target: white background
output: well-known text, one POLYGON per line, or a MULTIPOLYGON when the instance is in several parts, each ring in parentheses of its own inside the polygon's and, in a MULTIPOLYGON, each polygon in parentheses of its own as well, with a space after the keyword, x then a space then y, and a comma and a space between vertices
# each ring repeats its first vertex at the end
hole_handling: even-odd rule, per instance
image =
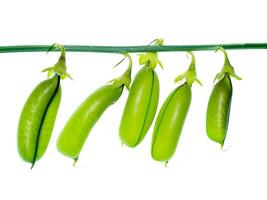
MULTIPOLYGON (((233 80, 233 97, 229 128, 225 147, 233 146, 227 151, 223 153, 217 144, 208 139, 205 132, 205 113, 215 74, 221 69, 223 62, 223 53, 205 52, 195 52, 198 75, 204 86, 193 85, 192 89, 193 95, 190 109, 176 153, 166 169, 163 164, 152 160, 150 154, 150 147, 153 125, 142 144, 134 149, 121 146, 118 134, 118 127, 127 95, 126 89, 118 102, 107 110, 92 131, 81 154, 77 167, 72 168, 72 160, 59 154, 56 148, 56 140, 67 119, 79 104, 94 90, 120 74, 126 68, 126 63, 113 71, 112 67, 122 58, 119 54, 67 53, 68 70, 75 80, 66 80, 62 81, 63 97, 51 141, 44 157, 30 171, 30 165, 22 161, 18 155, 16 145, 17 123, 23 105, 30 92, 41 81, 45 79, 47 75, 39 73, 43 68, 51 66, 57 61, 58 53, 28 53, 0 54, 0 66, 1 70, 0 85, 1 94, 0 101, 0 199, 38 199, 42 200, 53 199, 168 199, 218 199, 266 199, 267 161, 266 163, 267 141, 266 127, 267 99, 266 90, 267 50, 241 50, 239 51, 228 51, 230 60, 239 76, 243 77, 242 81, 233 80)), ((151 1, 137 0, 133 1, 113 0, 84 1, 76 0, 74 4, 66 1, 14 1, 1 1, 0 12, 0 45, 39 44, 51 44, 57 42, 65 44, 112 45, 143 45, 158 37, 163 37, 166 44, 236 43, 241 42, 267 42, 266 7, 263 1, 235 1, 231 0, 217 1, 212 0, 196 1, 191 0, 177 1, 151 1)), ((156 69, 161 82, 160 106, 171 90, 177 86, 173 82, 174 77, 185 70, 189 63, 184 52, 176 53, 160 53, 159 55, 165 67, 164 71, 156 69)), ((133 76, 139 68, 137 61, 137 56, 133 53, 134 63, 133 76)))

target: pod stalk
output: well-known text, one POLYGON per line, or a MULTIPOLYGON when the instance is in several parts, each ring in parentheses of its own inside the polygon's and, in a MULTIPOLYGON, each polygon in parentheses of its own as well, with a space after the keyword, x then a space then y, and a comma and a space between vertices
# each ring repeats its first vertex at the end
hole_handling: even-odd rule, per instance
MULTIPOLYGON (((144 54, 140 54, 139 60, 139 64, 141 65, 145 65, 151 69, 154 70, 158 64, 163 70, 163 65, 161 61, 158 58, 158 53, 156 52, 148 52, 144 54)), ((151 42, 150 42, 148 46, 151 46, 149 45, 154 44, 154 46, 162 46, 164 42, 164 40, 162 39, 156 39, 151 42)))
POLYGON ((48 77, 50 77, 54 74, 56 74, 62 78, 60 79, 64 79, 68 77, 68 78, 72 79, 71 75, 67 73, 66 60, 65 50, 64 46, 56 43, 55 43, 48 49, 47 53, 55 49, 59 48, 61 50, 61 54, 59 58, 57 63, 53 66, 48 68, 46 68, 41 72, 46 72, 48 73, 48 77))
POLYGON ((222 68, 221 72, 220 72, 215 76, 214 81, 215 82, 216 80, 219 81, 223 78, 225 74, 229 74, 229 75, 237 80, 242 80, 242 78, 236 74, 234 68, 231 64, 229 60, 228 55, 226 51, 223 47, 218 47, 215 51, 215 52, 220 51, 222 51, 224 55, 224 64, 222 68))
POLYGON ((187 57, 189 54, 191 58, 191 62, 187 70, 183 73, 179 75, 175 78, 174 82, 178 82, 183 80, 184 79, 186 80, 187 84, 191 86, 194 82, 196 82, 200 85, 202 86, 202 85, 201 81, 197 78, 197 74, 195 64, 195 57, 193 53, 192 52, 188 52, 187 57))
POLYGON ((111 83, 114 87, 120 87, 124 85, 129 91, 129 89, 131 81, 132 62, 132 58, 131 57, 128 53, 124 53, 124 58, 116 65, 115 66, 115 67, 121 64, 121 62, 127 58, 128 62, 129 62, 128 66, 126 70, 120 77, 111 80, 107 83, 111 83))

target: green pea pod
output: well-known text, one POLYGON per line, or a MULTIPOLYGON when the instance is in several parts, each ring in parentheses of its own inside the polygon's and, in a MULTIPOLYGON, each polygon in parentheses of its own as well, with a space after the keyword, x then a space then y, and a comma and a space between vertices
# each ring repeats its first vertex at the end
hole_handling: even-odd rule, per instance
POLYGON ((120 138, 123 144, 125 144, 130 147, 134 147, 138 145, 142 141, 149 129, 154 118, 156 111, 158 103, 159 95, 159 82, 158 77, 154 69, 160 62, 157 57, 157 53, 148 53, 141 56, 139 60, 140 64, 145 64, 142 68, 137 74, 132 84, 130 89, 128 98, 125 106, 120 125, 119 132, 120 138))
POLYGON ((51 136, 60 102, 61 96, 60 77, 56 75, 54 77, 44 81, 39 84, 32 92, 26 102, 23 108, 20 118, 18 128, 18 150, 21 157, 26 161, 33 164, 42 157, 45 152, 51 136))
POLYGON ((152 141, 151 153, 154 160, 161 161, 167 161, 171 158, 175 151, 183 126, 190 105, 191 99, 191 86, 185 82, 185 83, 180 86, 173 91, 168 97, 165 101, 157 117, 154 129, 152 141))
POLYGON ((206 129, 208 137, 212 140, 219 143, 219 144, 223 145, 225 140, 229 121, 230 109, 231 105, 232 93, 232 87, 231 80, 229 74, 225 74, 223 78, 215 85, 212 91, 208 104, 206 119, 206 129))
POLYGON ((77 159, 84 144, 91 130, 100 117, 107 108, 118 100, 123 90, 123 86, 117 88, 112 85, 105 85, 97 90, 92 94, 88 97, 86 99, 78 108, 72 115, 66 124, 58 139, 57 146, 59 151, 63 154, 74 159, 77 159))
POLYGON ((72 115, 66 124, 61 133, 58 139, 57 144, 58 149, 62 154, 71 158, 76 162, 87 138, 90 132, 95 124, 107 108, 113 104, 118 100, 122 93, 124 86, 128 87, 130 83, 131 67, 131 60, 129 66, 129 67, 123 75, 117 79, 111 81, 111 84, 104 85, 98 89, 85 99, 85 100, 77 109, 72 115))
POLYGON ((216 75, 215 80, 218 80, 212 91, 208 104, 206 116, 206 131, 208 136, 211 140, 221 144, 221 147, 223 147, 226 138, 229 120, 231 104, 232 94, 232 89, 233 91, 230 75, 238 80, 241 80, 241 78, 235 74, 234 68, 232 66, 229 61, 228 56, 225 50, 221 47, 217 49, 220 50, 224 53, 225 61, 221 72, 216 75))
POLYGON ((65 55, 65 51, 63 46, 55 46, 61 48, 61 55, 58 62, 54 66, 50 68, 43 70, 48 72, 49 77, 55 73, 56 75, 40 83, 32 92, 28 98, 22 110, 19 121, 18 128, 17 142, 18 146, 18 151, 22 159, 27 162, 32 163, 32 168, 37 160, 39 160, 44 154, 46 150, 51 137, 57 114, 60 103, 61 97, 61 90, 60 81, 61 77, 66 75, 65 55))
POLYGON ((151 154, 153 159, 157 161, 163 161, 167 163, 172 156, 175 152, 182 130, 191 102, 191 86, 194 81, 196 81, 201 84, 199 80, 196 77, 195 58, 192 52, 189 52, 192 57, 192 60, 188 70, 184 73, 176 77, 175 82, 180 81, 185 78, 187 79, 183 84, 171 92, 163 104, 157 117, 154 128, 151 147, 151 154))

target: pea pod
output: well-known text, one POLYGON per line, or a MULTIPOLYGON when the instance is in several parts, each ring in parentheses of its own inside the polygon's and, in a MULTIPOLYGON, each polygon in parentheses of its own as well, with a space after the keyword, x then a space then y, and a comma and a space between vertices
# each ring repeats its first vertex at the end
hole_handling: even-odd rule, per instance
POLYGON ((242 79, 235 74, 234 69, 230 63, 227 55, 225 49, 219 48, 223 52, 225 56, 225 62, 222 71, 216 75, 215 80, 218 80, 213 89, 208 103, 206 118, 206 131, 209 138, 213 141, 219 143, 223 147, 226 138, 229 121, 230 112, 232 96, 232 90, 233 90, 230 76, 232 76, 239 80, 242 79))
POLYGON ((184 73, 176 78, 175 81, 176 82, 186 78, 185 82, 171 92, 163 104, 157 117, 154 128, 151 147, 151 154, 153 159, 157 161, 161 161, 168 162, 175 152, 182 130, 191 102, 191 86, 195 80, 200 84, 202 83, 196 78, 195 58, 192 52, 189 52, 192 57, 192 60, 188 70, 184 73))
POLYGON ((58 139, 57 144, 57 148, 62 154, 71 158, 76 162, 87 138, 90 132, 95 124, 107 108, 116 102, 122 94, 124 86, 128 87, 130 83, 131 79, 131 58, 127 55, 125 55, 129 58, 130 62, 129 66, 125 73, 120 77, 111 81, 109 84, 103 86, 98 89, 85 99, 83 103, 77 108, 68 121, 62 131, 58 139))
POLYGON ((53 77, 41 82, 32 92, 28 98, 24 106, 19 120, 17 141, 18 147, 18 151, 22 159, 32 164, 32 168, 37 160, 39 160, 44 154, 47 148, 52 132, 56 118, 57 112, 60 104, 61 96, 60 75, 63 75, 66 69, 65 62, 65 52, 63 47, 62 53, 58 62, 54 67, 45 69, 44 71, 49 71, 49 75, 50 77, 53 73, 57 73, 53 77))
POLYGON ((124 110, 121 121, 119 131, 120 138, 123 144, 125 144, 130 147, 134 147, 138 145, 142 141, 149 129, 154 118, 156 111, 158 103, 159 95, 159 82, 158 77, 154 69, 158 63, 162 66, 158 58, 156 53, 148 53, 140 56, 139 63, 144 65, 142 68, 137 74, 131 86, 126 104, 124 110))

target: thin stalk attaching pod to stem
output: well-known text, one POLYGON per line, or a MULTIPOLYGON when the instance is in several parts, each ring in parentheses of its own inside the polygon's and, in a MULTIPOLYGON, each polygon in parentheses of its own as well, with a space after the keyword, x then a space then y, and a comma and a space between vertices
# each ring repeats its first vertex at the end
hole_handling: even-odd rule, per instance
POLYGON ((217 79, 219 81, 223 78, 226 73, 230 75, 230 76, 235 78, 237 80, 242 80, 242 78, 238 76, 235 72, 234 68, 231 64, 228 57, 227 53, 224 48, 220 47, 219 46, 216 50, 216 52, 218 51, 222 51, 224 55, 224 64, 222 69, 220 73, 219 73, 215 76, 214 83, 217 79))
POLYGON ((57 48, 60 48, 61 50, 61 54, 59 58, 57 63, 53 66, 45 69, 41 71, 44 72, 48 72, 48 77, 51 77, 54 73, 61 77, 61 79, 65 79, 67 77, 71 79, 73 78, 67 72, 66 61, 65 50, 64 46, 56 43, 55 43, 48 49, 47 53, 57 48))
POLYGON ((203 86, 202 85, 201 81, 197 78, 197 74, 195 64, 195 57, 193 53, 192 52, 188 52, 188 55, 192 56, 191 57, 191 62, 188 68, 184 73, 177 76, 174 81, 177 82, 182 81, 180 80, 186 79, 187 84, 191 85, 190 86, 196 81, 199 85, 203 86))
MULTIPOLYGON (((141 54, 140 55, 139 60, 139 64, 141 65, 145 65, 149 68, 153 70, 155 69, 158 64, 163 70, 163 65, 159 59, 158 58, 158 53, 156 52, 147 52, 149 53, 141 54)), ((164 42, 164 40, 162 39, 156 39, 151 42, 150 42, 148 46, 152 45, 152 44, 156 46, 162 46, 164 42)))
POLYGON ((124 85, 128 91, 130 86, 131 80, 132 64, 132 60, 131 56, 127 53, 124 53, 124 58, 118 63, 114 66, 114 68, 121 64, 126 58, 127 58, 127 59, 129 63, 127 68, 125 72, 119 77, 111 80, 111 81, 108 82, 111 83, 116 86, 121 87, 119 86, 124 85))

